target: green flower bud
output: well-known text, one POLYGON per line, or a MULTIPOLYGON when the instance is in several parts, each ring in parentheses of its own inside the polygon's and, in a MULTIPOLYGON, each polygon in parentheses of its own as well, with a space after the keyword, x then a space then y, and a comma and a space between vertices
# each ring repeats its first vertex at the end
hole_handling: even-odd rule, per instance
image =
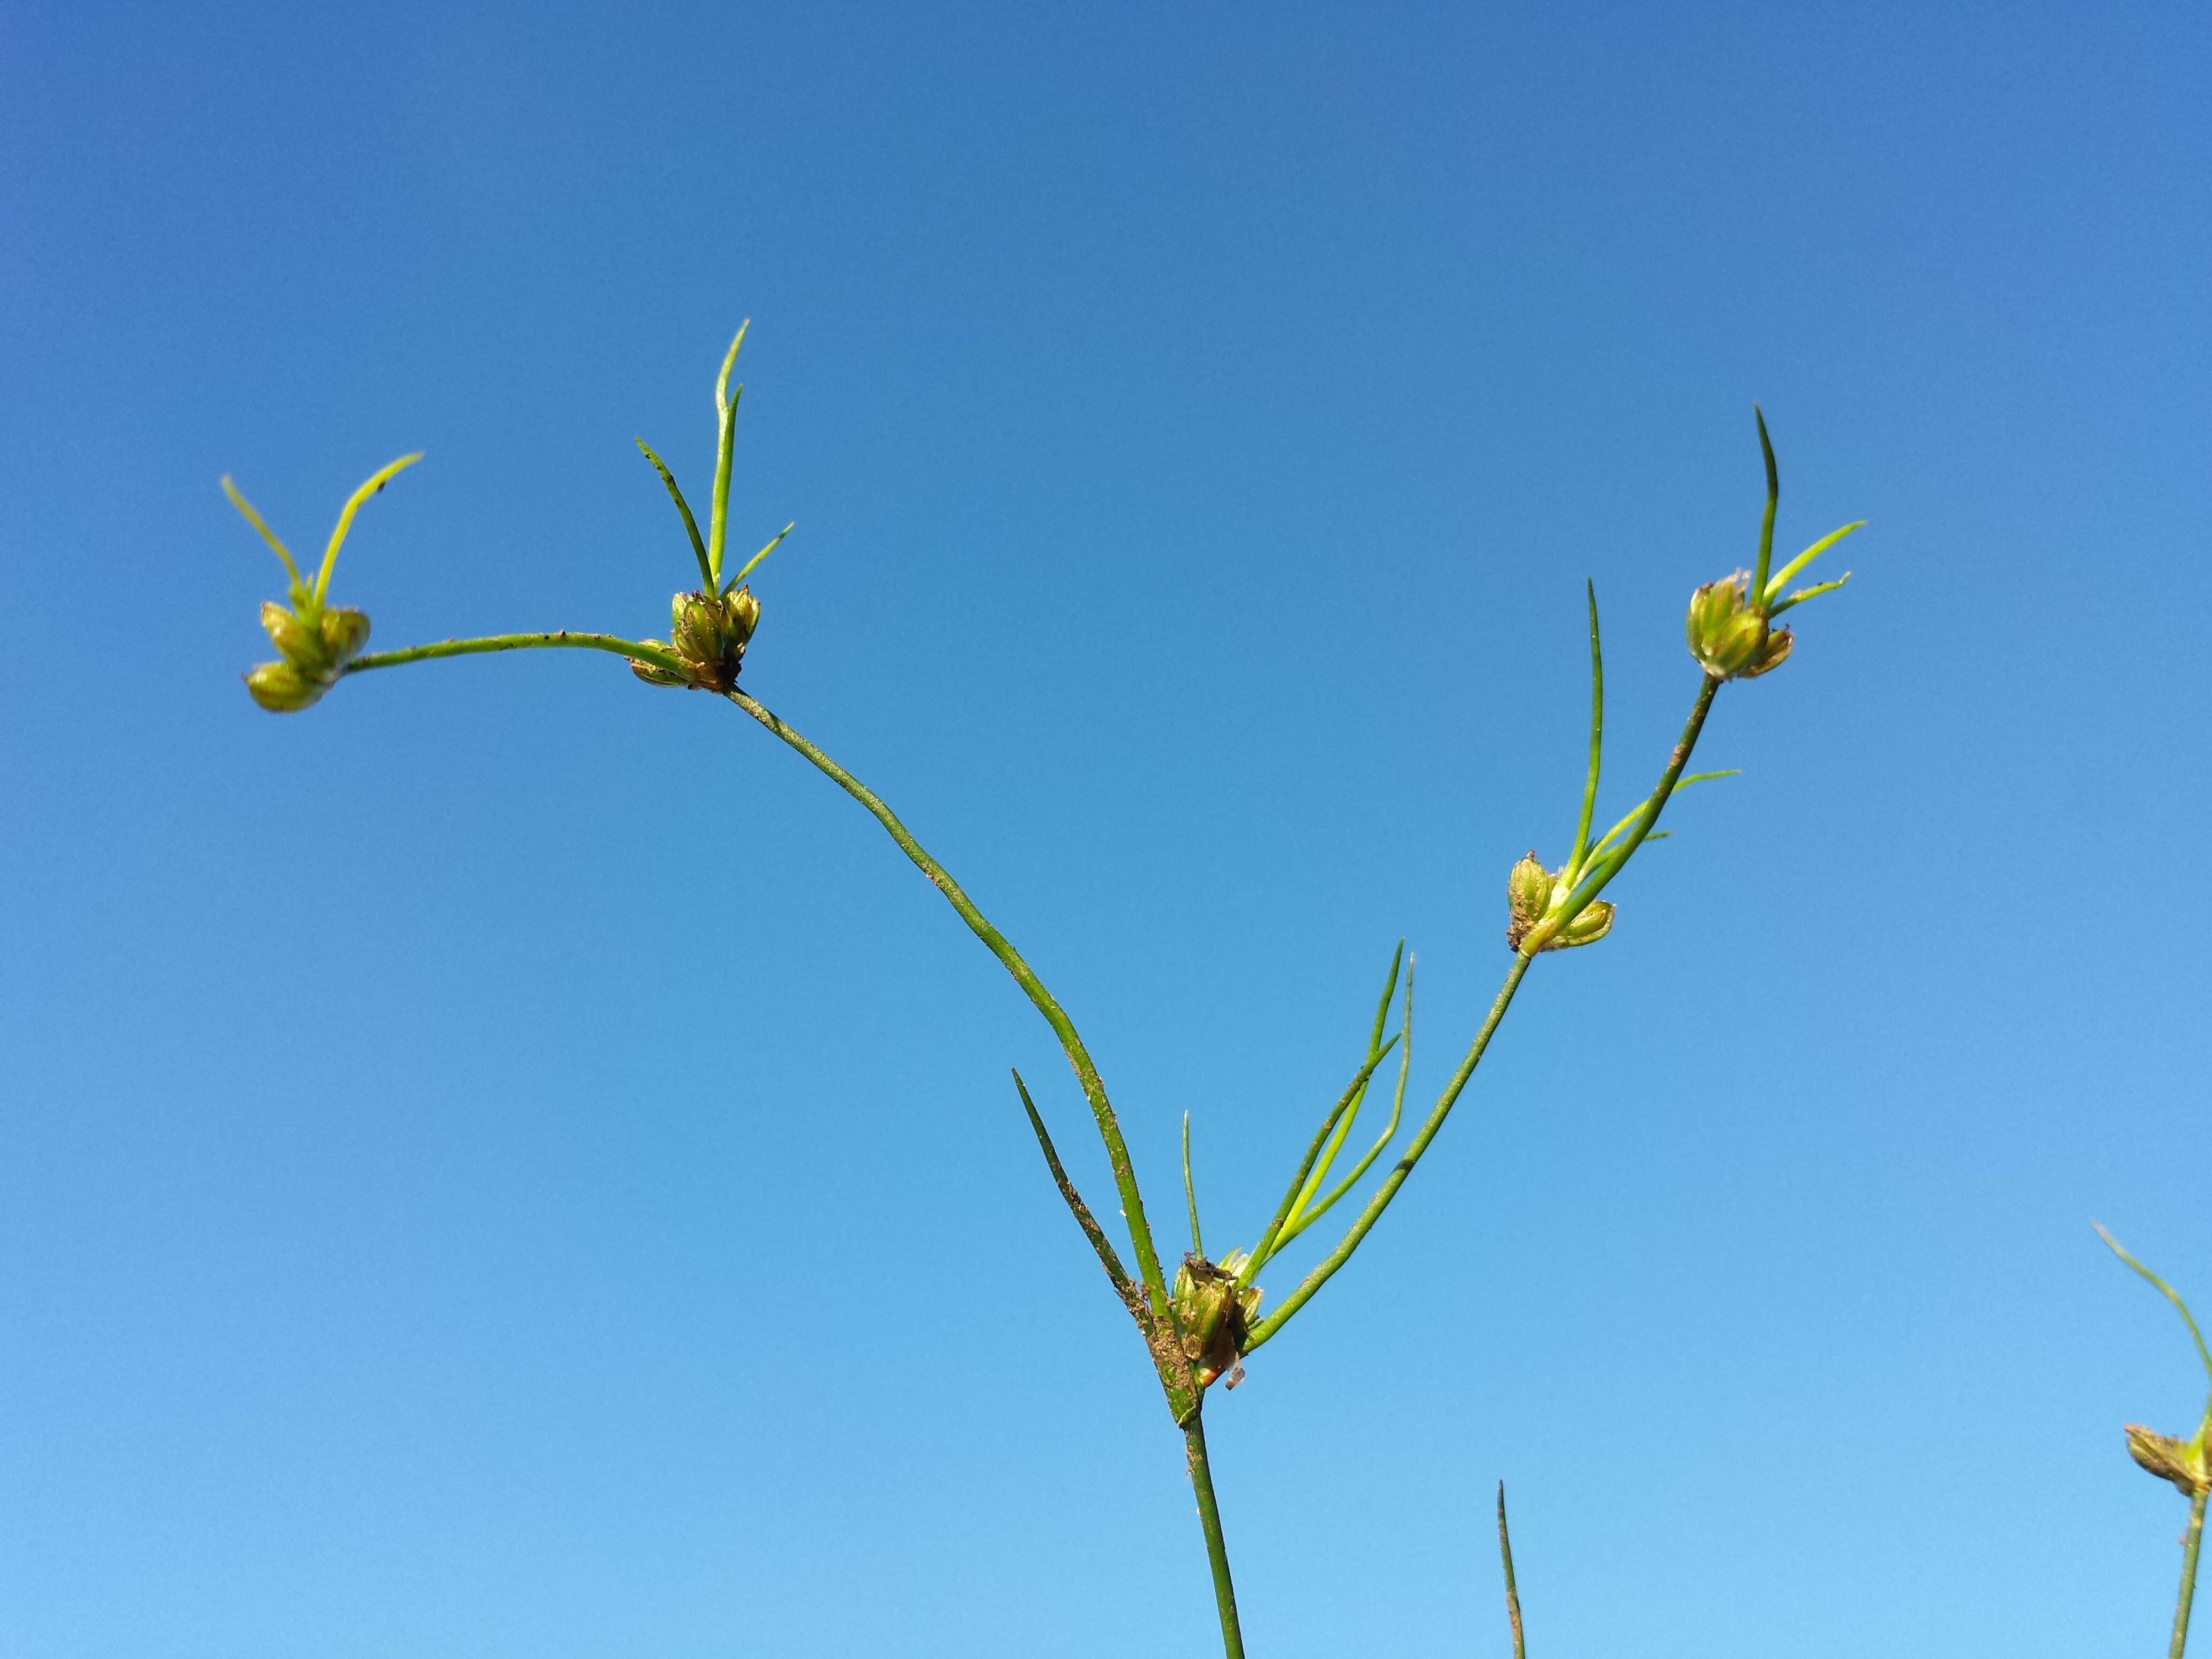
MULTIPOLYGON (((666 687, 679 687, 690 684, 684 676, 646 661, 632 659, 629 662, 634 674, 648 684, 666 687)), ((653 640, 648 640, 641 642, 663 649, 669 649, 667 642, 653 640)))
POLYGON ((287 662, 301 666, 310 676, 319 675, 326 662, 319 633, 287 607, 275 601, 264 601, 261 609, 260 621, 272 644, 287 662))
POLYGON ((1610 932, 1616 908, 1609 902, 1597 900, 1590 902, 1573 921, 1562 927, 1540 947, 1546 951, 1571 948, 1596 942, 1610 932))
POLYGON ((1767 672, 1788 654, 1788 646, 1761 667, 1747 666, 1761 659, 1769 638, 1765 616, 1747 605, 1748 573, 1739 570, 1726 579, 1701 586, 1693 592, 1685 624, 1688 648, 1711 676, 1723 680, 1745 674, 1767 672))
POLYGON ((1548 921, 1554 912, 1564 906, 1571 891, 1565 880, 1565 869, 1547 872, 1532 849, 1511 871, 1509 877, 1509 925, 1506 939, 1510 949, 1527 955, 1595 943, 1611 930, 1615 906, 1605 901, 1592 901, 1571 921, 1560 926, 1548 921))
POLYGON ((1751 662, 1739 672, 1738 677, 1745 678, 1755 678, 1771 671, 1788 658, 1794 645, 1793 633, 1788 626, 1771 629, 1763 646, 1751 662))
POLYGON ((370 635, 370 620, 361 610, 345 607, 328 607, 322 611, 319 624, 319 639, 331 666, 339 667, 360 653, 370 635))
MULTIPOLYGON (((758 600, 744 589, 723 596, 701 591, 676 594, 672 603, 671 649, 692 666, 685 682, 699 689, 726 693, 735 686, 746 646, 757 623, 760 611, 758 600)), ((655 678, 656 684, 678 683, 655 678)))
POLYGON ((760 604, 746 587, 740 587, 726 596, 724 601, 728 634, 740 649, 749 641, 757 626, 760 613, 760 604))
POLYGON ((2191 1443, 2159 1434, 2142 1425, 2126 1425, 2124 1431, 2129 1454, 2146 1472, 2170 1482, 2185 1496, 2192 1498, 2212 1487, 2212 1472, 2208 1472, 2203 1450, 2191 1443))
POLYGON ((261 664, 244 678, 247 689, 256 702, 265 710, 276 713, 299 712, 318 702, 328 688, 328 679, 304 674, 289 660, 261 664))
POLYGON ((719 600, 703 592, 679 595, 672 608, 671 643, 676 653, 701 665, 719 664, 723 648, 723 612, 719 600))
POLYGON ((1550 904, 1553 883, 1533 849, 1512 867, 1509 876, 1509 925, 1507 938, 1509 947, 1517 951, 1531 930, 1540 921, 1550 904))

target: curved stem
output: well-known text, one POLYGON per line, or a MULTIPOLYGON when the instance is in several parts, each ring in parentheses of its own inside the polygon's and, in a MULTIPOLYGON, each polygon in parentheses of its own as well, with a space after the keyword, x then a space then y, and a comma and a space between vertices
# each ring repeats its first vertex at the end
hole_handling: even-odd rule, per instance
POLYGON ((1201 1416, 1194 1415, 1184 1428, 1188 1462, 1206 1541, 1222 1632, 1225 1659, 1243 1659, 1244 1650, 1226 1547, 1211 1476, 1201 1416))
POLYGON ((1170 1320, 1170 1298, 1128 1152, 1115 1113, 1096 1068, 1070 1018, 1025 961, 883 802, 824 752, 741 690, 727 693, 731 701, 810 762, 877 818, 900 848, 944 895, 963 921, 1000 963, 1053 1029, 1089 1102, 1107 1152, 1141 1277, 1155 1316, 1163 1322, 1170 1320))
POLYGON ((2200 1491, 2191 1499, 2189 1523, 2185 1536, 2184 1565, 2169 1651, 2169 1659, 2183 1659, 2191 1615, 2207 1504, 2207 1493, 2200 1491))
POLYGON ((684 672, 686 665, 665 647, 605 634, 569 632, 565 630, 458 639, 356 657, 345 665, 343 672, 352 673, 430 659, 522 649, 571 647, 599 650, 653 665, 676 672, 684 672))
POLYGON ((1243 1352, 1249 1354, 1265 1343, 1347 1261, 1395 1194, 1433 1139, 1476 1067, 1534 958, 1518 954, 1468 1052, 1422 1127, 1342 1239, 1273 1313, 1254 1326, 1243 1352))

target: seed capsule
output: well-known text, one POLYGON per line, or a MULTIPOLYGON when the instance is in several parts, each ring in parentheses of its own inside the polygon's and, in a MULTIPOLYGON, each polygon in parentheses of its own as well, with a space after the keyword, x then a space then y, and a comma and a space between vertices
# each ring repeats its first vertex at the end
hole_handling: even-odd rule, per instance
POLYGON ((350 607, 328 607, 321 612, 319 627, 320 641, 331 668, 340 667, 360 653, 368 641, 371 632, 370 620, 363 611, 350 607))
POLYGON ((2145 1471, 2170 1482, 2185 1496, 2193 1498, 2211 1486, 2202 1455, 2188 1443, 2157 1433, 2142 1425, 2126 1425, 2124 1430, 2129 1454, 2145 1471))
POLYGON ((1739 571, 1721 580, 1702 586, 1694 591, 1686 618, 1686 636, 1690 651, 1709 674, 1719 680, 1768 672, 1788 655, 1788 645, 1759 667, 1747 666, 1761 660, 1769 642, 1766 619, 1747 605, 1748 572, 1739 571))
POLYGON ((318 702, 327 688, 327 682, 304 675, 289 661, 263 663, 243 678, 252 697, 264 710, 278 713, 300 712, 318 702))

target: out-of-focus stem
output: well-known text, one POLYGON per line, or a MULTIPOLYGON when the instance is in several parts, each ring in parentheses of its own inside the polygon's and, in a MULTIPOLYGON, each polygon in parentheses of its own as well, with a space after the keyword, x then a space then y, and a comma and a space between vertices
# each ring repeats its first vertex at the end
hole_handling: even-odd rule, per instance
POLYGON ((2207 1492, 2200 1491, 2191 1499, 2189 1522, 2184 1541, 2184 1563, 2169 1651, 2169 1659, 2183 1659, 2192 1606, 2208 1497, 2207 1492))
POLYGON ((598 650, 653 665, 673 672, 684 672, 686 665, 665 647, 604 634, 569 632, 565 630, 458 639, 356 657, 345 665, 343 672, 349 674, 430 659, 532 648, 582 648, 598 650))

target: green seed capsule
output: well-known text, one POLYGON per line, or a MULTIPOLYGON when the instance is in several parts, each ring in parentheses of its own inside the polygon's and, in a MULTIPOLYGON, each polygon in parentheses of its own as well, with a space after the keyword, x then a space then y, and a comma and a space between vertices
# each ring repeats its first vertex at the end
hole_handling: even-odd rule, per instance
POLYGON ((2193 1498, 2209 1488, 2208 1473, 2203 1455, 2189 1443, 2159 1434, 2142 1425, 2126 1425, 2124 1430, 2129 1454, 2147 1472, 2172 1483, 2185 1496, 2193 1498))
POLYGON ((261 623, 272 644, 286 661, 301 666, 309 676, 318 675, 325 665, 324 648, 318 631, 285 606, 275 601, 264 601, 260 615, 261 623))
POLYGON ((1594 943, 1606 936, 1613 923, 1615 907, 1611 902, 1600 900, 1592 902, 1571 922, 1561 927, 1541 948, 1547 951, 1571 948, 1594 943))
POLYGON ((1747 605, 1748 573, 1739 571, 1726 579, 1701 586, 1693 592, 1686 619, 1686 637, 1690 650, 1709 675, 1720 679, 1768 671, 1789 653, 1787 645, 1761 668, 1747 666, 1760 659, 1769 641, 1765 617, 1747 605))
POLYGON ((325 608, 319 619, 319 629, 321 644, 331 667, 342 666, 364 647, 370 635, 370 620, 362 611, 348 607, 325 608))
POLYGON ((289 661, 278 661, 262 664, 243 678, 250 694, 262 708, 275 713, 299 712, 319 702, 327 688, 327 681, 304 674, 289 661))

